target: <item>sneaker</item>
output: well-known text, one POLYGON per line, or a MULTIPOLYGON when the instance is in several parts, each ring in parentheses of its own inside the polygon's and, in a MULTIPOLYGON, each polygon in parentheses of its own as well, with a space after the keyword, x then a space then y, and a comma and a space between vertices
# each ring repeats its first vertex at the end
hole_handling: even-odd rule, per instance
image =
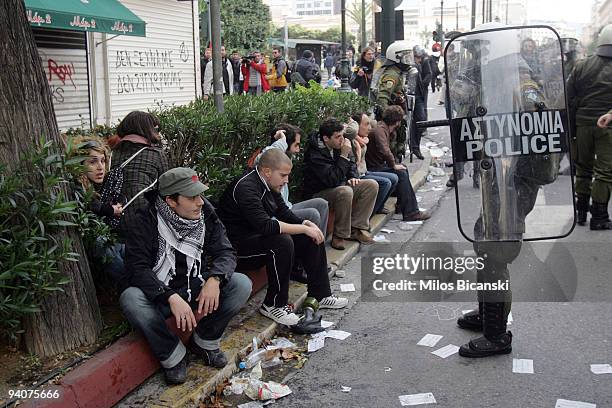
POLYGON ((190 351, 195 355, 202 358, 204 364, 216 368, 222 368, 226 366, 228 362, 227 358, 223 352, 219 349, 211 350, 207 350, 202 348, 194 342, 193 337, 192 337, 189 342, 188 346, 190 351))
POLYGON ((319 308, 323 309, 324 308, 334 309, 338 309, 346 307, 348 304, 348 299, 339 297, 332 295, 319 300, 319 308))
POLYGON ((169 368, 164 368, 165 379, 167 384, 181 384, 186 381, 187 371, 187 353, 180 362, 176 366, 169 368))
POLYGON ((281 307, 268 306, 264 304, 259 309, 260 313, 278 323, 283 325, 292 326, 298 323, 299 317, 293 312, 292 308, 288 305, 281 307))

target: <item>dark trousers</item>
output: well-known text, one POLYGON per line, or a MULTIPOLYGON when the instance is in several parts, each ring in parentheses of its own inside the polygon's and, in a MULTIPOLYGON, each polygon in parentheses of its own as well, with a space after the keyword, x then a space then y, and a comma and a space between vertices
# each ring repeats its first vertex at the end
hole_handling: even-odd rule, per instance
POLYGON ((327 271, 327 261, 324 243, 317 245, 307 236, 303 234, 297 235, 280 234, 269 236, 256 235, 242 240, 232 242, 238 253, 238 270, 246 270, 258 268, 265 265, 267 269, 268 286, 264 304, 268 306, 282 307, 288 304, 288 289, 291 271, 295 260, 301 263, 307 275, 308 281, 308 296, 319 300, 331 295, 331 291, 327 271))
POLYGON ((401 211, 404 216, 411 215, 419 211, 419 208, 413 188, 411 184, 409 174, 407 170, 397 170, 390 168, 382 168, 378 169, 371 169, 375 172, 385 172, 397 175, 398 181, 396 189, 397 201, 397 206, 401 211))
MULTIPOLYGON (((120 295, 120 305, 126 317, 132 326, 143 334, 153 353, 158 358, 163 368, 170 368, 176 366, 185 355, 186 349, 176 334, 169 330, 166 324, 166 320, 172 313, 168 303, 159 303, 148 299, 139 287, 129 287, 120 295)), ((246 302, 251 292, 251 280, 246 276, 239 273, 234 273, 229 280, 220 287, 219 306, 217 310, 199 320, 193 334, 193 340, 201 347, 208 350, 220 349, 220 339, 231 318, 236 314, 246 302)), ((192 295, 190 305, 195 311, 198 307, 197 296, 200 290, 196 280, 192 280, 192 295)))
POLYGON ((421 96, 417 96, 415 99, 415 104, 412 119, 410 137, 409 146, 411 150, 416 149, 420 147, 420 143, 422 136, 426 133, 426 129, 416 129, 416 122, 423 121, 427 120, 426 100, 421 96))

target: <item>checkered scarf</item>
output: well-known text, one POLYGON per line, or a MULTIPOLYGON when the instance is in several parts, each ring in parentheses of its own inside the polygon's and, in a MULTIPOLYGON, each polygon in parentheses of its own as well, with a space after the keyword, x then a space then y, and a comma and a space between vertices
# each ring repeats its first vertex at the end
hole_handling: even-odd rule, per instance
POLYGON ((167 204, 161 197, 157 197, 155 204, 157 215, 158 238, 159 242, 156 262, 153 271, 159 280, 163 282, 167 285, 176 274, 175 267, 175 252, 178 251, 186 255, 187 261, 187 267, 188 301, 191 301, 190 276, 196 276, 203 281, 201 274, 201 255, 203 251, 205 232, 205 223, 203 218, 196 220, 191 220, 185 219, 177 215, 167 204))

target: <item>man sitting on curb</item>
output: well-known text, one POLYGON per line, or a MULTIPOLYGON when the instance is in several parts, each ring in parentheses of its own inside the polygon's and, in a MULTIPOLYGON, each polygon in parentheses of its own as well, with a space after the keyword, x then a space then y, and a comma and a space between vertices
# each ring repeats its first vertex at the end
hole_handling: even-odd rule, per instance
POLYGON ((344 239, 356 240, 363 244, 371 244, 374 239, 365 231, 369 230, 369 218, 373 211, 378 191, 378 183, 373 180, 359 179, 356 164, 348 158, 352 153, 351 142, 343 137, 344 128, 342 123, 334 118, 329 118, 322 123, 319 129, 319 133, 311 136, 304 158, 305 163, 304 176, 304 196, 309 197, 321 197, 328 201, 330 209, 335 210, 334 231, 331 246, 336 249, 341 250, 345 249, 344 239))
POLYGON ((394 156, 390 149, 390 144, 394 133, 399 126, 404 115, 402 108, 396 105, 392 105, 385 108, 382 115, 382 119, 370 132, 369 143, 367 151, 365 156, 368 169, 374 172, 387 173, 395 174, 398 178, 398 183, 396 189, 397 199, 396 213, 401 213, 404 221, 416 221, 430 219, 430 214, 420 211, 407 169, 405 165, 396 163, 394 156))
POLYGON ((306 272, 308 280, 308 296, 316 298, 321 308, 342 308, 348 304, 348 299, 332 296, 327 271, 327 261, 323 234, 316 225, 295 215, 285 204, 280 192, 287 183, 292 167, 291 159, 280 149, 270 149, 262 154, 255 168, 229 185, 221 197, 219 204, 219 214, 227 228, 230 241, 237 250, 240 269, 267 267, 268 289, 260 313, 278 323, 290 326, 297 324, 299 319, 288 304, 288 292, 290 273, 294 260, 300 261, 306 272))
POLYGON ((137 220, 126 241, 126 272, 130 273, 129 286, 120 296, 120 305, 130 323, 143 334, 154 354, 164 368, 166 380, 169 384, 183 383, 186 378, 186 349, 177 335, 168 329, 165 319, 173 315, 178 329, 194 331, 188 346, 192 353, 203 359, 204 364, 218 368, 224 367, 228 360, 220 348, 220 339, 228 323, 246 302, 251 292, 251 281, 244 274, 234 273, 236 262, 236 254, 228 239, 223 225, 215 213, 211 204, 200 195, 208 188, 199 181, 197 174, 190 168, 173 168, 159 177, 159 189, 144 194, 150 203, 149 208, 138 210, 137 220), (195 317, 193 308, 204 315, 199 321, 195 317))

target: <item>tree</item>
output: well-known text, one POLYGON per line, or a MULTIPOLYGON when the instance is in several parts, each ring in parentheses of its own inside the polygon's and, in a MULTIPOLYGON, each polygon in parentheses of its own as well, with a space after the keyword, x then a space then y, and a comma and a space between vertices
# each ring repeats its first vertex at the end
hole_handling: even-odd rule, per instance
MULTIPOLYGON (((288 28, 288 36, 292 39, 311 39, 329 42, 341 43, 341 27, 334 27, 324 31, 308 29, 300 25, 290 25, 288 28)), ((273 37, 282 39, 284 35, 283 33, 284 27, 278 27, 273 29, 272 36, 273 37)), ((347 46, 355 42, 355 36, 347 31, 346 35, 347 41, 347 46)))
MULTIPOLYGON (((23 0, 6 0, 0 3, 0 66, 0 163, 6 167, 8 173, 19 163, 15 158, 22 157, 41 137, 62 147, 48 84, 27 18, 23 0)), ((63 262, 58 267, 70 281, 61 291, 51 292, 42 302, 41 313, 32 314, 23 322, 25 346, 29 352, 42 356, 49 356, 95 342, 102 327, 100 314, 93 281, 81 239, 76 230, 63 228, 58 240, 68 239, 72 244, 72 252, 79 254, 79 262, 63 262)), ((67 194, 65 187, 63 193, 67 194)))
MULTIPOLYGON (((372 12, 372 2, 366 2, 364 8, 361 0, 354 0, 351 8, 347 8, 346 11, 347 16, 359 26, 359 34, 364 29, 362 26, 362 21, 365 21, 361 18, 365 12, 365 17, 366 25, 367 27, 367 21, 371 20, 372 12)), ((366 32, 366 40, 369 36, 371 39, 371 32, 369 33, 366 32)))
MULTIPOLYGON (((228 52, 237 50, 243 53, 262 48, 264 46, 269 34, 269 29, 271 20, 269 7, 260 0, 221 0, 221 7, 222 35, 222 41, 228 52)), ((207 21, 207 4, 205 0, 199 0, 201 19, 207 21)), ((208 34, 202 33, 206 37, 203 42, 205 45, 208 34)))

